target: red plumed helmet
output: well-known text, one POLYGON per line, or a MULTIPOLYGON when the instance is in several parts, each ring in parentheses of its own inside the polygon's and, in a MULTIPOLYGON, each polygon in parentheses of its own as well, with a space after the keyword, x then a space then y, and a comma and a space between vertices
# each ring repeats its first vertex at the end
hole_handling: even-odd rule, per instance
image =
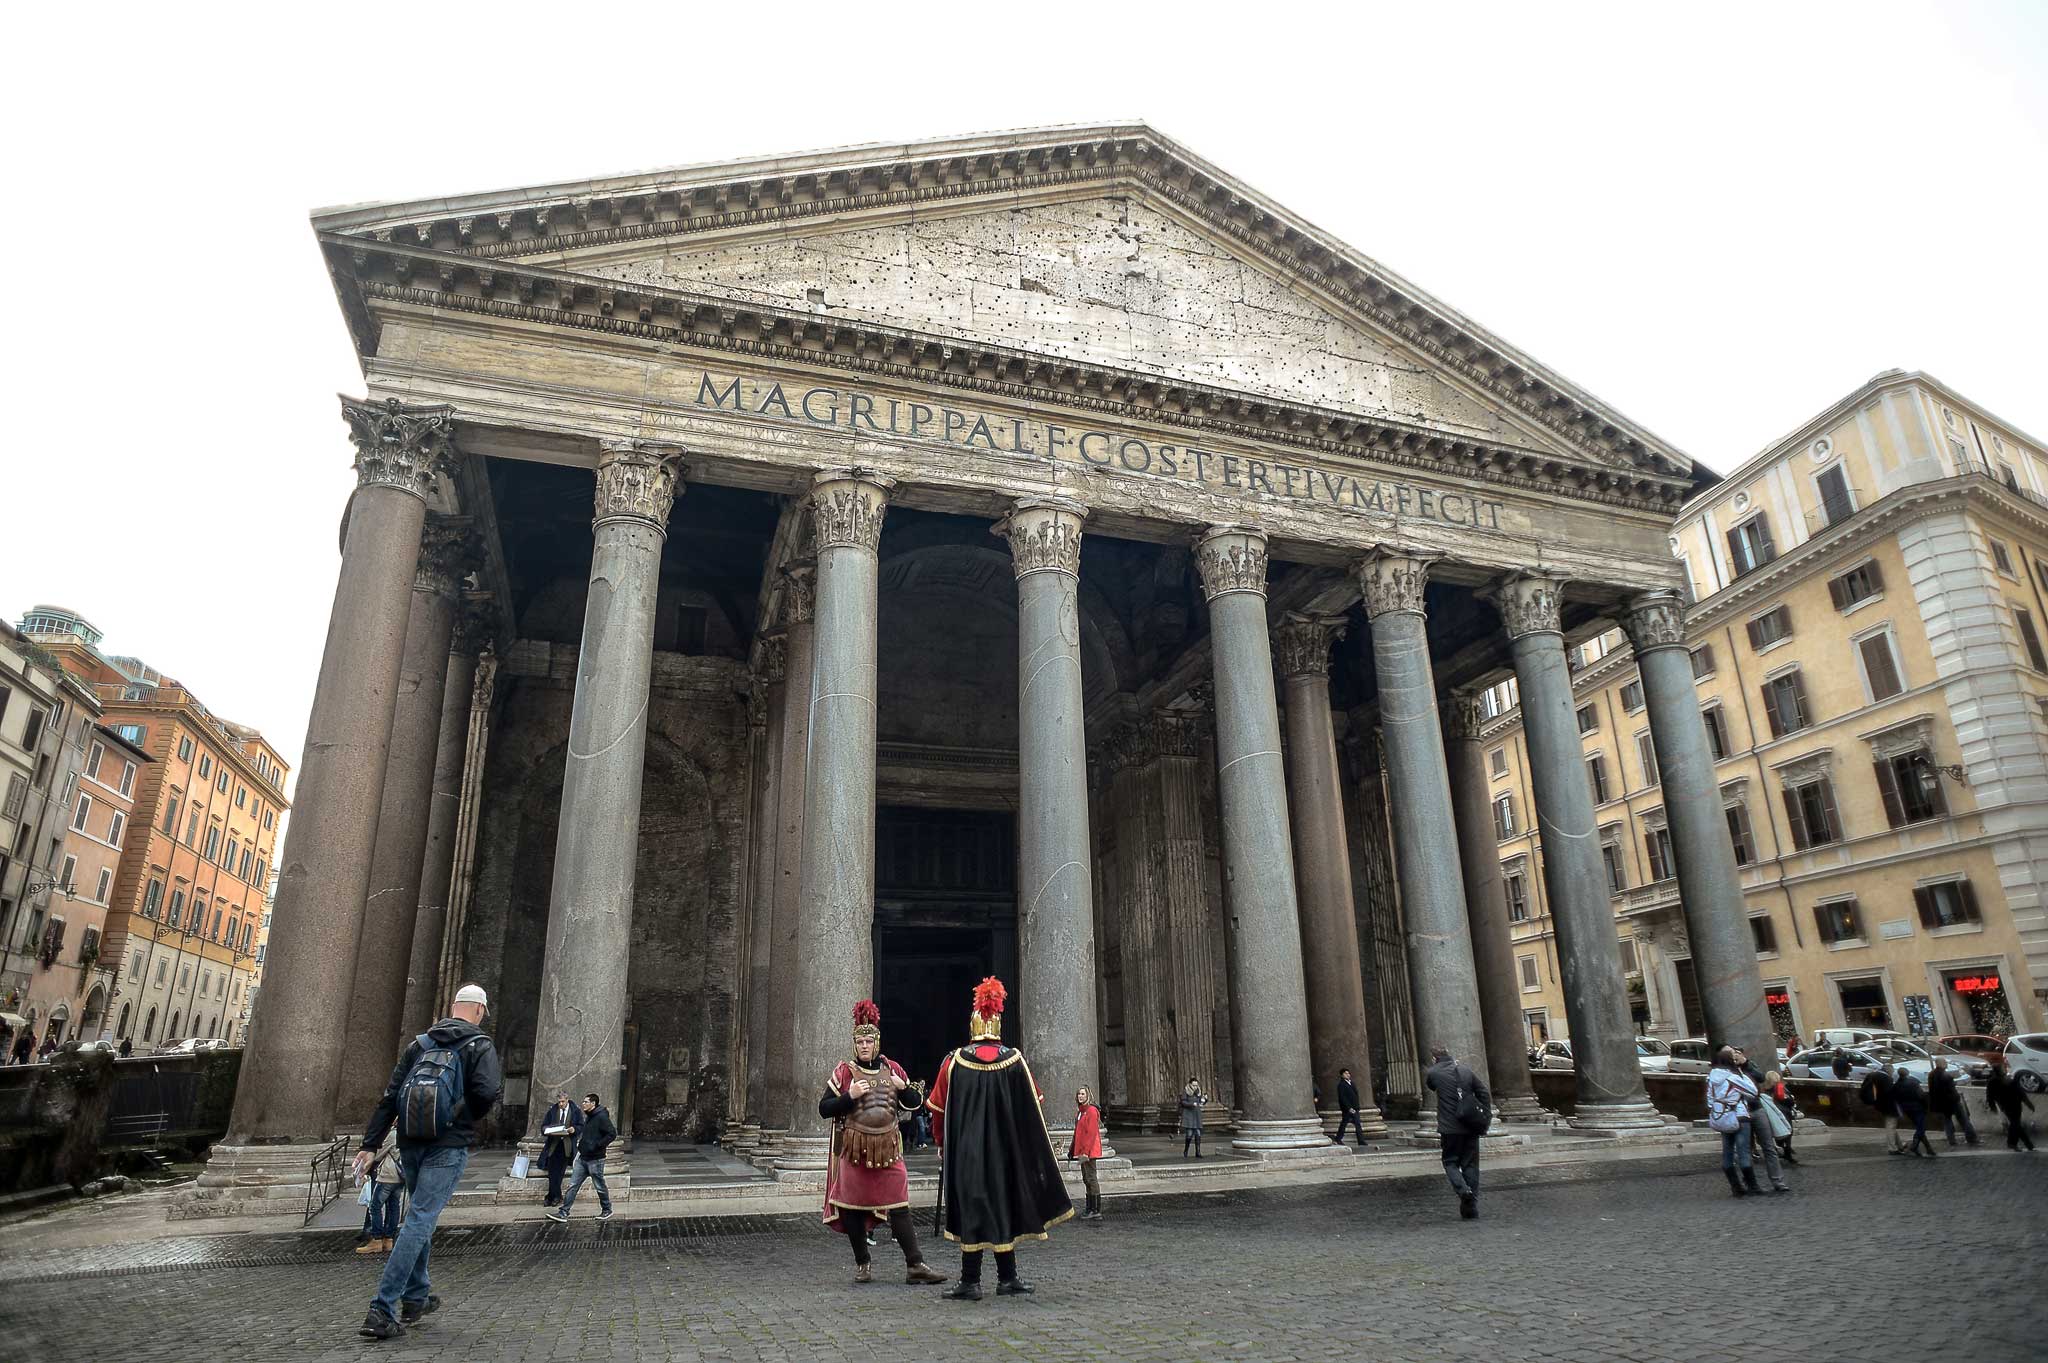
POLYGON ((872 1000, 862 1000, 855 1005, 853 1011, 853 1021, 858 1026, 878 1026, 881 1019, 879 1008, 872 1000))
POLYGON ((973 1010, 978 1017, 991 1018, 1002 1015, 1007 998, 1006 988, 998 978, 989 976, 978 984, 973 994, 973 1010))

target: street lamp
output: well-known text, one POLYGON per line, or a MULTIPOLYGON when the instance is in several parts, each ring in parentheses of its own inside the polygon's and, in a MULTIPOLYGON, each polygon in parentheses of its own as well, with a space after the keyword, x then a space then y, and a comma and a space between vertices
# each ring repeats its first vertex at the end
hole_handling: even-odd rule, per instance
POLYGON ((1968 786, 1966 770, 1961 764, 1937 764, 1924 752, 1914 753, 1912 760, 1923 792, 1931 796, 1939 790, 1940 778, 1944 777, 1959 785, 1968 786))

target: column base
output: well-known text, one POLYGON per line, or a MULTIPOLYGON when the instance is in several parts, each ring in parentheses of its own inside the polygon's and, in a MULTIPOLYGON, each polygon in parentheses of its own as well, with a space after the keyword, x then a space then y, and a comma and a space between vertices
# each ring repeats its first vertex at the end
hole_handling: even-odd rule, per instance
POLYGON ((191 1191, 172 1199, 166 1213, 168 1220, 249 1215, 303 1214, 311 1187, 313 1162, 332 1148, 324 1144, 213 1145, 205 1166, 191 1191))
POLYGON ((762 1133, 758 1123, 750 1122, 742 1122, 736 1129, 727 1148, 729 1153, 740 1159, 749 1159, 759 1146, 762 1133))
POLYGON ((789 1134, 782 1139, 774 1164, 775 1177, 780 1181, 808 1181, 822 1178, 828 1169, 830 1157, 830 1136, 789 1134))
POLYGON ((765 1172, 772 1172, 775 1161, 778 1157, 787 1134, 785 1130, 774 1128, 764 1127, 760 1129, 755 1149, 747 1156, 749 1162, 765 1172))
POLYGON ((1512 1123, 1551 1123, 1558 1115, 1543 1106, 1533 1094, 1517 1094, 1500 1099, 1496 1104, 1495 1115, 1497 1120, 1512 1123))
POLYGON ((1230 1145, 1234 1152, 1262 1159, 1311 1159, 1326 1156, 1350 1157, 1348 1148, 1335 1144, 1316 1116, 1303 1118, 1262 1121, 1240 1120, 1230 1145))
POLYGON ((1621 1103, 1578 1103, 1574 1114, 1566 1120, 1571 1130, 1590 1135, 1617 1135, 1659 1131, 1666 1126, 1665 1118, 1647 1100, 1621 1103))

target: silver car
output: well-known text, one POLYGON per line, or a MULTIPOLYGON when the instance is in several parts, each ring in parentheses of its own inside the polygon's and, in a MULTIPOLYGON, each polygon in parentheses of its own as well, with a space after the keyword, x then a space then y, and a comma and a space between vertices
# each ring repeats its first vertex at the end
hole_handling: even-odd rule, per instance
POLYGON ((1712 1050, 1705 1039, 1689 1038, 1669 1043, 1670 1060, 1667 1067, 1669 1072, 1707 1074, 1712 1068, 1712 1050))
POLYGON ((2027 1093, 2040 1093, 2048 1089, 2048 1033, 2037 1032, 2015 1035, 2008 1038, 2004 1052, 2005 1065, 2009 1075, 2027 1093))

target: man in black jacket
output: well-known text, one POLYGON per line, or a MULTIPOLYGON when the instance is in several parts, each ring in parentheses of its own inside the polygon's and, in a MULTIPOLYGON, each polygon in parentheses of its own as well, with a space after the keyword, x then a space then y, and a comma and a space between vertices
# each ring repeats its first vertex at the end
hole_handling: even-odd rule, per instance
POLYGON ((380 1278, 378 1293, 358 1334, 371 1339, 395 1338, 441 1304, 429 1287, 428 1262, 431 1239, 440 1214, 455 1190, 475 1138, 475 1125, 502 1097, 502 1067, 491 1040, 478 1029, 488 1009, 485 990, 468 983, 458 990, 449 1016, 409 1043, 394 1069, 384 1094, 369 1120, 353 1168, 360 1178, 405 1105, 405 1120, 399 1124, 398 1159, 410 1206, 380 1278), (436 1056, 452 1057, 461 1095, 443 1124, 435 1116, 433 1065, 420 1063, 436 1056), (426 1123, 440 1126, 432 1136, 415 1135, 426 1123))
POLYGON ((609 1145, 618 1135, 613 1119, 602 1105, 598 1093, 592 1092, 585 1095, 582 1103, 583 1121, 576 1139, 576 1151, 572 1181, 560 1205, 546 1215, 549 1220, 567 1222, 575 1199, 587 1179, 595 1184, 600 1202, 599 1221, 608 1221, 614 1214, 604 1174, 605 1157, 609 1145))
POLYGON ((1333 1141, 1342 1145, 1347 1125, 1352 1129, 1360 1146, 1364 1146, 1359 1092, 1353 1080, 1352 1072, 1346 1068, 1341 1070, 1337 1091, 1340 1108, 1340 1126, 1333 1141))
POLYGON ((1927 1083, 1929 1107, 1932 1113, 1942 1117, 1947 1144, 1952 1148, 1956 1145, 1956 1127, 1959 1122, 1968 1145, 1975 1146, 1979 1143, 1967 1101, 1959 1089, 1954 1071, 1949 1069, 1945 1058, 1937 1057, 1934 1061, 1927 1083))
POLYGON ((1899 1110, 1895 1097, 1892 1077, 1882 1064, 1864 1077, 1858 1092, 1862 1102, 1880 1114, 1887 1134, 1890 1152, 1895 1155, 1904 1155, 1908 1152, 1902 1146, 1898 1132, 1900 1117, 1899 1110))
POLYGON ((1937 1153, 1928 1139, 1926 1131, 1927 1109, 1925 1089, 1917 1077, 1902 1064, 1898 1069, 1893 1088, 1893 1095, 1902 1122, 1912 1122, 1913 1130, 1907 1152, 1917 1157, 1935 1157, 1937 1153))
POLYGON ((1442 1162, 1448 1182, 1459 1197, 1461 1218, 1475 1220, 1479 1180, 1479 1147, 1492 1115, 1490 1090, 1471 1068, 1454 1060, 1445 1046, 1435 1044, 1432 1048, 1432 1064, 1425 1076, 1425 1086, 1437 1095, 1437 1120, 1442 1162))

